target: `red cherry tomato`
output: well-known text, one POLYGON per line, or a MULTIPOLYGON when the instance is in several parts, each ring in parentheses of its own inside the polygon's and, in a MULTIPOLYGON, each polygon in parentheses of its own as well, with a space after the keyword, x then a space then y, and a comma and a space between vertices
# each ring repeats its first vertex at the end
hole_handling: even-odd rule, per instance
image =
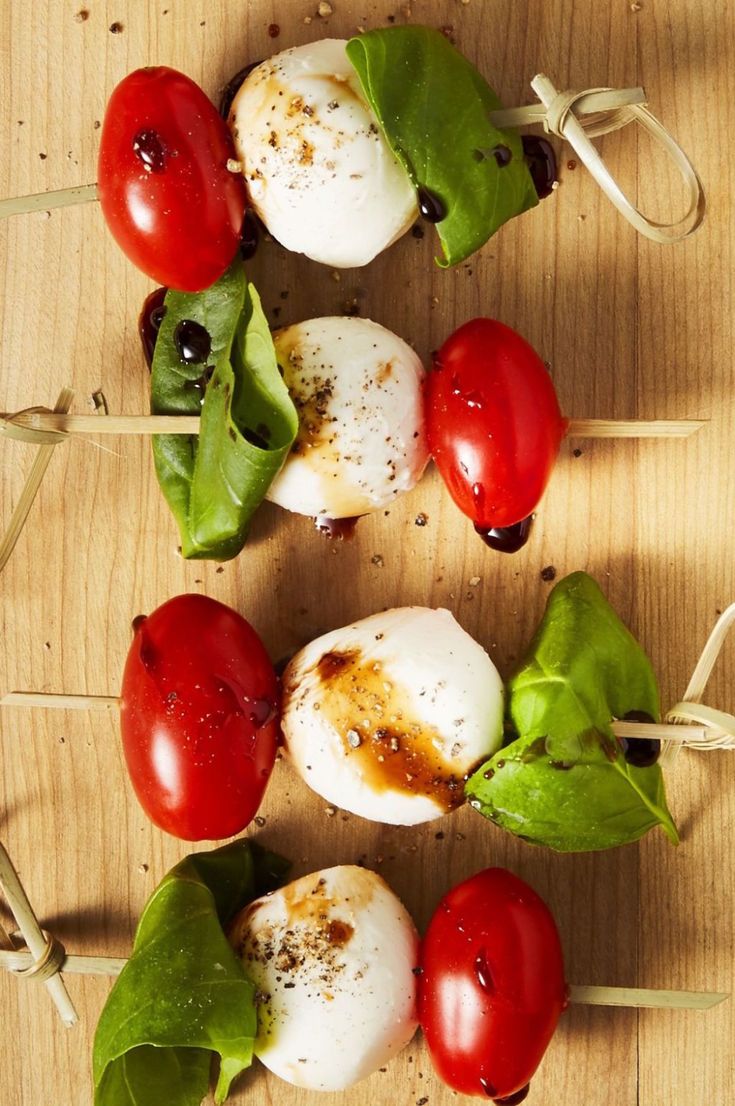
POLYGON ((175 597, 136 623, 135 633, 124 670, 121 699, 121 727, 124 753, 133 786, 143 808, 156 825, 184 840, 220 839, 237 834, 251 821, 258 809, 274 763, 278 737, 277 704, 277 678, 263 644, 251 626, 235 611, 205 596, 188 594, 175 597))
POLYGON ((513 526, 531 515, 547 486, 566 428, 548 371, 531 346, 511 328, 491 319, 479 318, 465 324, 448 339, 434 357, 434 365, 425 382, 426 419, 429 449, 455 503, 481 530, 513 526))
POLYGON ((437 1074, 451 1087, 463 1094, 476 1095, 500 1101, 522 1102, 525 1091, 552 1037, 567 1000, 562 954, 554 919, 543 901, 526 883, 504 869, 489 868, 453 888, 438 905, 422 944, 418 990, 419 1018, 437 1074))
POLYGON ((167 67, 149 67, 134 71, 119 83, 110 97, 102 129, 98 168, 98 192, 102 210, 112 234, 131 261, 158 283, 183 291, 199 291, 213 284, 223 273, 237 252, 245 207, 245 190, 242 175, 227 170, 227 160, 235 156, 229 129, 203 91, 185 75, 167 67))

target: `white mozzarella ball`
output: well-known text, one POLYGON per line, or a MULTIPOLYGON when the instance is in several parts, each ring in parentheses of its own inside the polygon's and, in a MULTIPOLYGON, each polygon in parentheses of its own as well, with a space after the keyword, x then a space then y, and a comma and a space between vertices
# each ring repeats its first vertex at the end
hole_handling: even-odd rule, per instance
POLYGON ((345 54, 346 41, 330 39, 286 50, 256 67, 247 77, 234 99, 228 119, 252 204, 270 232, 285 247, 333 267, 364 266, 410 228, 418 214, 416 193, 407 173, 393 155, 361 91, 359 77, 345 54))
POLYGON ((409 606, 377 614, 314 640, 292 658, 283 675, 282 728, 286 752, 307 784, 331 803, 368 819, 391 824, 418 824, 438 817, 463 803, 465 778, 500 747, 502 741, 504 696, 502 680, 486 652, 458 624, 448 611, 409 606))
POLYGON ((416 982, 413 970, 418 962, 418 937, 409 913, 383 880, 373 872, 354 866, 340 866, 314 873, 248 905, 234 921, 229 938, 259 993, 257 1056, 274 1074, 297 1086, 317 1090, 343 1090, 383 1066, 410 1041, 416 1029, 416 982))
POLYGON ((296 324, 276 332, 273 337, 284 379, 299 412, 299 433, 286 463, 268 491, 268 499, 292 511, 308 515, 341 518, 357 516, 383 508, 418 482, 428 461, 421 392, 424 369, 417 355, 401 338, 377 324, 361 318, 325 317, 296 324))

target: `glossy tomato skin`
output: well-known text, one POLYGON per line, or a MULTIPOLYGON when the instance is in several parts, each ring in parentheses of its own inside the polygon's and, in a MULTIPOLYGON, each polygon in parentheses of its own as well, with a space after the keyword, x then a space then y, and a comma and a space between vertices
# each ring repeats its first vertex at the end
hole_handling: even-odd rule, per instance
POLYGON ((552 1037, 567 1000, 561 947, 554 919, 544 902, 528 885, 505 869, 489 868, 453 888, 437 906, 422 944, 418 988, 419 1018, 437 1074, 454 1090, 500 1101, 516 1094, 528 1085, 552 1037))
POLYGON ((278 685, 274 669, 258 635, 242 617, 228 607, 205 596, 188 594, 172 598, 146 618, 136 619, 134 637, 124 669, 121 698, 121 729, 124 753, 133 787, 142 806, 153 822, 168 833, 186 840, 220 839, 237 834, 252 820, 258 809, 274 763, 278 739, 278 685))
POLYGON ((567 427, 549 373, 531 346, 511 328, 491 319, 476 318, 455 331, 434 356, 433 370, 425 378, 425 405, 429 450, 456 505, 482 530, 512 526, 532 515, 547 485, 567 427))
POLYGON ((111 232, 129 259, 157 283, 182 291, 200 291, 218 280, 236 254, 245 208, 245 188, 241 174, 227 170, 227 160, 235 156, 228 127, 199 86, 179 71, 162 66, 137 69, 122 80, 110 96, 103 124, 98 165, 98 192, 102 210, 111 232))

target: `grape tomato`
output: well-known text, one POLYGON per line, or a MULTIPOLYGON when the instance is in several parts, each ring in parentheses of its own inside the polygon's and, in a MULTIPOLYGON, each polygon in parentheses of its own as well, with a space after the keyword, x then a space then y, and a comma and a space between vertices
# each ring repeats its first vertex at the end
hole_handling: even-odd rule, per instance
POLYGON ((220 839, 239 833, 255 817, 272 770, 278 742, 278 679, 261 640, 249 624, 237 612, 206 596, 189 594, 172 598, 149 615, 135 620, 133 640, 124 670, 121 700, 121 729, 125 760, 139 801, 155 825, 184 840, 220 839))
POLYGON ((133 71, 118 84, 109 100, 102 128, 98 167, 98 192, 102 210, 111 232, 130 260, 158 283, 182 291, 200 291, 214 283, 228 267, 238 249, 245 208, 245 188, 241 173, 229 170, 227 162, 235 156, 229 129, 203 91, 187 75, 160 65, 133 71))
POLYGON ((521 1102, 555 1030, 567 1001, 562 952, 554 919, 545 903, 528 885, 505 869, 489 868, 453 888, 438 905, 422 943, 418 998, 419 1018, 436 1072, 451 1088, 463 1094, 481 1096, 500 1102, 521 1102))
POLYGON ((529 344, 511 328, 489 318, 477 318, 458 329, 435 354, 433 368, 425 379, 425 398, 429 450, 455 503, 475 524, 477 531, 499 530, 514 526, 531 516, 546 488, 567 427, 547 368, 529 344))

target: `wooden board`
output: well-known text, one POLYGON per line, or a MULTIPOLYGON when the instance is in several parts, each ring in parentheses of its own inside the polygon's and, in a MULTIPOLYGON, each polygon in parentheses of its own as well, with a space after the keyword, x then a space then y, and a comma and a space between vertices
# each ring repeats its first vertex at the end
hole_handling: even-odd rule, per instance
MULTIPOLYGON (((261 249, 250 270, 274 324, 338 312, 355 296, 362 312, 411 340, 424 358, 458 323, 483 312, 520 329, 551 364, 563 407, 572 416, 708 417, 710 426, 690 442, 566 443, 527 549, 508 559, 486 550, 431 475, 390 511, 360 523, 354 543, 328 545, 307 521, 266 506, 260 513, 247 552, 223 567, 179 560, 175 528, 156 486, 147 442, 123 439, 60 446, 13 559, 0 578, 2 653, 0 687, 116 693, 133 617, 181 591, 201 591, 236 606, 255 624, 277 659, 326 629, 391 605, 447 605, 507 673, 537 622, 549 590, 540 570, 590 570, 655 660, 665 705, 680 696, 716 613, 735 597, 732 531, 735 514, 732 165, 735 17, 726 0, 613 0, 412 0, 411 9, 385 0, 334 0, 334 15, 321 20, 309 0, 114 0, 47 0, 18 4, 0 4, 0 194, 6 196, 94 181, 99 121, 113 85, 134 66, 162 62, 185 70, 214 95, 234 70, 289 45, 407 19, 447 28, 510 105, 530 100, 529 79, 542 70, 561 88, 644 84, 653 107, 693 157, 709 193, 709 215, 703 228, 686 244, 664 249, 637 237, 563 150, 561 186, 552 198, 502 231, 471 264, 446 273, 432 265, 433 241, 406 237, 366 271, 332 274, 270 245, 261 249)), ((297 873, 360 858, 379 868, 423 926, 441 892, 485 863, 508 865, 535 885, 557 914, 572 982, 729 990, 733 987, 735 754, 683 754, 669 773, 670 801, 684 833, 677 851, 657 831, 637 845, 594 856, 556 856, 516 843, 468 811, 419 829, 387 829, 326 809, 284 765, 278 768, 257 836, 295 859, 297 873)), ((187 847, 153 829, 131 795, 114 717, 17 712, 0 717, 0 832, 45 923, 74 951, 125 955, 144 899, 187 847)), ((101 386, 114 413, 144 412, 148 382, 136 336, 137 313, 150 285, 120 254, 94 206, 9 219, 0 229, 1 408, 53 403, 63 384, 75 386, 81 411, 101 386)), ((528 1105, 583 1103, 587 1106, 729 1106, 735 1098, 733 1003, 706 1014, 570 1010, 534 1082, 528 1105)), ((2 975, 0 997, 5 1032, 0 1099, 15 1105, 91 1102, 90 1040, 109 985, 102 980, 70 981, 82 1024, 65 1032, 41 989, 2 975)), ((348 1106, 450 1102, 418 1040, 394 1064, 338 1100, 348 1106)), ((628 131, 605 140, 604 152, 630 191, 661 214, 681 197, 647 140, 628 131)), ((308 1106, 322 1099, 291 1088, 258 1070, 243 1080, 234 1100, 308 1106)), ((1 449, 1 517, 7 520, 31 458, 31 447, 7 443, 1 449)), ((734 709, 732 644, 710 684, 710 703, 734 709)))

